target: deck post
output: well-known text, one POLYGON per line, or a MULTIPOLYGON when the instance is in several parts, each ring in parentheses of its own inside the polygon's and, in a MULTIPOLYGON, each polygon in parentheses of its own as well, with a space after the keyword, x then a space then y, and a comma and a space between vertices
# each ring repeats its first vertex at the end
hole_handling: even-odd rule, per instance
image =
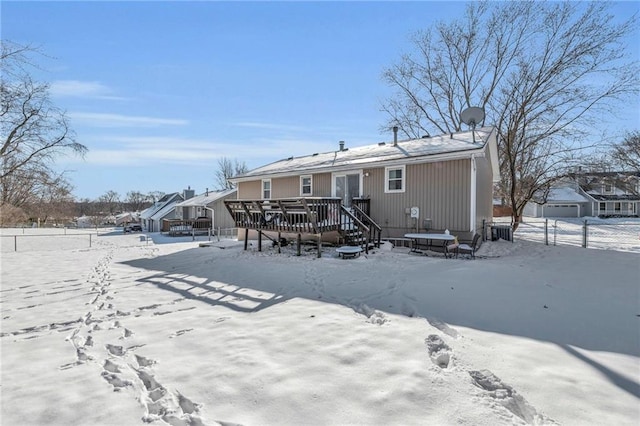
POLYGON ((317 255, 318 258, 321 258, 322 250, 322 234, 318 234, 317 247, 318 254, 317 255))
POLYGON ((258 230, 258 251, 262 252, 262 231, 260 230, 258 230))
POLYGON ((278 238, 277 243, 278 247, 278 251, 279 255, 281 252, 281 233, 279 230, 278 234, 278 238))
POLYGON ((297 256, 300 256, 301 254, 301 235, 299 232, 297 235, 297 256))
POLYGON ((248 237, 249 229, 247 228, 245 228, 244 249, 246 251, 248 247, 248 237))

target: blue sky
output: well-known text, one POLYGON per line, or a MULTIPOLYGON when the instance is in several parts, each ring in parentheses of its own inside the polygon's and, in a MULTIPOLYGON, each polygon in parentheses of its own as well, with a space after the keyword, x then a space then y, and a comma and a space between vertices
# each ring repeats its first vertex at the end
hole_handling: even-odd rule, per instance
MULTIPOLYGON (((284 158, 337 149, 339 139, 349 146, 359 146, 393 138, 379 131, 387 116, 380 111, 380 102, 392 92, 381 79, 383 69, 397 62, 402 52, 410 49, 409 36, 439 20, 446 20, 464 13, 464 2, 48 2, 2 1, 2 39, 39 45, 50 58, 37 59, 44 70, 35 76, 50 83, 53 102, 68 113, 78 141, 90 149, 85 159, 67 157, 58 159, 58 167, 68 171, 77 197, 94 199, 112 189, 124 196, 130 190, 176 192, 190 186, 199 193, 216 187, 214 176, 220 156, 245 162, 250 169, 284 158)), ((623 17, 639 9, 637 1, 617 4, 613 12, 623 17)), ((638 106, 616 128, 638 129, 638 106)), ((637 41, 633 55, 640 56, 637 41)))

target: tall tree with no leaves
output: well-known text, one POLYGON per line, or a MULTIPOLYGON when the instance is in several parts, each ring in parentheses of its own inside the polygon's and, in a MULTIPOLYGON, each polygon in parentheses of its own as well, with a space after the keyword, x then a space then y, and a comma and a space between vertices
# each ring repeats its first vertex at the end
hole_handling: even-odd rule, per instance
POLYGON ((625 138, 619 143, 612 146, 612 155, 616 163, 619 164, 622 170, 640 172, 640 131, 636 130, 626 134, 625 138))
POLYGON ((87 147, 77 142, 64 112, 55 106, 50 100, 48 84, 34 81, 28 71, 33 66, 32 57, 38 50, 30 46, 25 46, 2 40, 0 58, 3 72, 0 76, 0 117, 2 123, 0 137, 0 196, 2 204, 26 199, 18 193, 31 185, 28 183, 36 181, 41 184, 60 182, 50 167, 57 156, 67 153, 83 155, 87 147))
POLYGON ((517 228, 525 205, 537 193, 546 192, 553 183, 566 174, 567 166, 584 146, 579 143, 587 134, 585 130, 604 114, 609 114, 622 102, 637 94, 640 86, 638 62, 624 60, 623 38, 633 32, 637 21, 636 16, 618 24, 609 13, 607 3, 556 3, 524 1, 503 3, 476 2, 469 4, 464 18, 450 23, 441 23, 414 37, 415 52, 402 57, 401 61, 385 71, 384 78, 398 93, 382 105, 390 117, 386 127, 397 125, 408 137, 419 137, 432 131, 445 133, 462 130, 460 114, 466 107, 475 106, 484 107, 486 114, 485 122, 497 126, 501 175, 499 191, 512 208, 512 224, 517 228))
POLYGON ((215 173, 216 183, 219 189, 232 189, 233 185, 229 181, 230 178, 246 173, 248 170, 246 165, 244 162, 240 163, 237 159, 232 162, 228 157, 221 157, 218 161, 218 168, 215 173))

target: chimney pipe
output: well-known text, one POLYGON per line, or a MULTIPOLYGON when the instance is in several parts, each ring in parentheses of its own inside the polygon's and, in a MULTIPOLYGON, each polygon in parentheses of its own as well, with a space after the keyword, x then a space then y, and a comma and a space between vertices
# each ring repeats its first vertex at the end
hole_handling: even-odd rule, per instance
POLYGON ((210 195, 209 194, 209 191, 207 187, 206 189, 206 196, 210 195))
POLYGON ((339 148, 340 151, 344 151, 344 146, 345 142, 343 141, 339 141, 339 146, 340 150, 339 148))
POLYGON ((397 136, 398 130, 398 126, 393 126, 394 138, 393 146, 397 146, 397 140, 398 142, 397 136))

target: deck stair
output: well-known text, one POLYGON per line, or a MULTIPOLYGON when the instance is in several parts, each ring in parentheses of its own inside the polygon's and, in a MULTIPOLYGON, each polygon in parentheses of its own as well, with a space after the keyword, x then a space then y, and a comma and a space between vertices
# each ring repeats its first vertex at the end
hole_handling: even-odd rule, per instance
POLYGON ((381 227, 361 209, 357 205, 352 205, 349 209, 341 204, 341 215, 342 213, 340 233, 343 238, 344 245, 353 246, 361 246, 367 254, 369 249, 380 246, 381 232, 381 227))

